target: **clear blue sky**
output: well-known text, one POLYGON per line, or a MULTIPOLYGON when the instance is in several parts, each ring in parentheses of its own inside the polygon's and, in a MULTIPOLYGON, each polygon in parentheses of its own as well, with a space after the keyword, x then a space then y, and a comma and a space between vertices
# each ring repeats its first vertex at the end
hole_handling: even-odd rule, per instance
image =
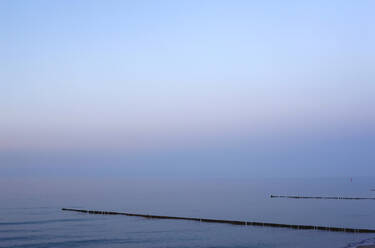
POLYGON ((0 169, 7 175, 20 173, 15 168, 49 169, 76 168, 92 168, 98 171, 109 166, 118 172, 129 171, 138 175, 147 174, 194 175, 198 173, 221 175, 269 175, 375 175, 375 45, 375 1, 34 1, 2 0, 0 4, 0 169))

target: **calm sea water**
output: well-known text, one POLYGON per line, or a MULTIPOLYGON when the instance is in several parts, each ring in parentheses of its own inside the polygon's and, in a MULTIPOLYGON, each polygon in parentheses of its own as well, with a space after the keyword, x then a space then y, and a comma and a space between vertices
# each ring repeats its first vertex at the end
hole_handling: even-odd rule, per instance
POLYGON ((338 179, 274 179, 260 180, 254 179, 237 181, 217 180, 123 179, 73 179, 69 180, 57 179, 52 180, 40 179, 29 180, 0 179, 0 247, 177 247, 250 247, 259 248, 282 247, 340 247, 344 248, 355 247, 361 244, 375 244, 375 234, 360 234, 245 226, 185 221, 145 219, 136 217, 93 215, 61 211, 62 207, 141 213, 160 215, 183 216, 312 225, 366 228, 375 229, 375 200, 302 200, 269 198, 270 194, 291 194, 337 196, 375 197, 375 192, 369 190, 375 188, 374 179, 338 179))

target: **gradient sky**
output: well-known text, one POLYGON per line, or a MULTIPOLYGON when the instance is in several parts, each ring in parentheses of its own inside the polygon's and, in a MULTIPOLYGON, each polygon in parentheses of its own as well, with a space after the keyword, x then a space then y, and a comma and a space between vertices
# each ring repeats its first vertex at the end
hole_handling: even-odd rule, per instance
POLYGON ((31 176, 40 171, 67 175, 89 168, 100 173, 108 168, 120 174, 126 172, 132 175, 214 175, 219 177, 232 176, 327 176, 375 175, 375 1, 133 1, 34 1, 2 0, 0 7, 0 175, 21 175, 27 167, 31 176))

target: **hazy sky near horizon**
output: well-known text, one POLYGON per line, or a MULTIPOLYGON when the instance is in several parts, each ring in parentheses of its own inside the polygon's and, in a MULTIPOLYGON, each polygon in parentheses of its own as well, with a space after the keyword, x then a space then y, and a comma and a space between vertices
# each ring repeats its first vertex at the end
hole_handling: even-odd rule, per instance
POLYGON ((302 175, 310 173, 317 175, 375 175, 375 113, 375 28, 375 1, 17 1, 0 1, 0 166, 10 172, 14 167, 43 168, 105 167, 109 157, 114 168, 132 169, 141 175, 146 171, 151 175, 171 171, 178 174, 216 171, 217 175, 256 173, 276 176, 285 174, 302 175), (146 161, 135 157, 149 157, 146 161), (48 158, 41 154, 50 154, 48 158))

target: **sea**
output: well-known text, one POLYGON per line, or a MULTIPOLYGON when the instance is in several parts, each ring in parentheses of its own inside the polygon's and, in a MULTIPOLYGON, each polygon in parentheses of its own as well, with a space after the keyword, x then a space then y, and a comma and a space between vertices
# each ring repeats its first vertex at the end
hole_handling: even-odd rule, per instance
POLYGON ((314 225, 338 227, 375 229, 375 200, 336 200, 271 198, 270 195, 327 196, 348 197, 375 197, 375 178, 298 178, 236 179, 214 178, 205 179, 177 178, 134 178, 121 176, 114 178, 16 178, 0 179, 0 247, 13 248, 24 248, 121 247, 173 247, 278 248, 305 247, 353 248, 363 245, 375 244, 375 233, 352 233, 253 226, 239 226, 227 224, 198 222, 183 220, 149 219, 118 215, 100 215, 63 211, 62 208, 71 208, 159 215, 266 222, 286 224, 314 225))

